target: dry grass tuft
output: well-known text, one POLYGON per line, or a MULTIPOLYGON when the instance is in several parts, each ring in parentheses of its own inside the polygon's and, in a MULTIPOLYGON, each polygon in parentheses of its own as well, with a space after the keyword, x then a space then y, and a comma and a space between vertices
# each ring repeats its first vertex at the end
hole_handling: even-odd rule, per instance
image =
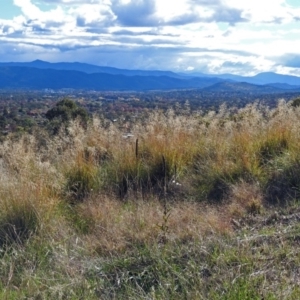
POLYGON ((262 211, 263 205, 263 194, 260 187, 254 183, 249 183, 242 181, 236 184, 232 185, 228 198, 230 202, 228 206, 228 210, 230 214, 234 217, 243 217, 246 213, 251 214, 258 214, 262 211))
POLYGON ((146 201, 130 201, 125 203, 105 197, 97 198, 93 198, 77 207, 80 218, 87 220, 92 225, 88 233, 84 238, 86 244, 91 251, 95 251, 99 253, 105 253, 122 252, 140 245, 152 245, 160 242, 162 237, 166 235, 167 241, 173 243, 179 243, 183 241, 201 240, 204 236, 213 232, 229 232, 230 228, 229 224, 225 225, 225 218, 222 218, 216 209, 209 207, 204 207, 202 204, 193 202, 180 202, 169 204, 169 216, 166 224, 167 228, 165 233, 162 228, 164 222, 164 211, 163 204, 159 201, 155 199, 146 201))

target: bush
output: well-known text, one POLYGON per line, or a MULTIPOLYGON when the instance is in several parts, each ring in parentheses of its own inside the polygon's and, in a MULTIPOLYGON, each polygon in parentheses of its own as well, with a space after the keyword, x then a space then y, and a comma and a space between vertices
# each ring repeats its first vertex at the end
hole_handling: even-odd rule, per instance
POLYGON ((113 163, 109 162, 107 166, 106 183, 108 187, 112 186, 118 196, 123 199, 130 191, 143 193, 143 195, 150 194, 156 195, 160 197, 164 194, 164 190, 168 188, 168 185, 174 173, 172 170, 171 163, 163 156, 152 157, 150 156, 143 158, 141 154, 140 158, 133 157, 129 160, 120 162, 116 161, 113 163))
POLYGON ((281 155, 286 151, 288 147, 288 143, 287 139, 283 137, 278 137, 280 138, 266 140, 261 146, 258 152, 260 162, 262 165, 281 155))
POLYGON ((213 161, 207 158, 201 158, 194 163, 194 169, 192 179, 193 193, 198 200, 206 200, 210 202, 219 202, 226 198, 229 192, 230 186, 235 183, 239 182, 240 180, 244 180, 246 182, 251 182, 253 179, 253 175, 242 165, 238 162, 228 161, 224 162, 224 165, 213 164, 213 161))
POLYGON ((57 103, 52 109, 48 110, 46 114, 46 118, 50 121, 50 127, 53 129, 54 133, 57 133, 62 123, 67 125, 71 120, 79 119, 82 125, 82 126, 86 127, 88 122, 89 118, 87 111, 83 108, 78 106, 75 102, 67 98, 65 98, 57 103))
POLYGON ((291 105, 294 107, 296 107, 300 106, 300 98, 297 98, 293 100, 291 105))
POLYGON ((285 204, 288 200, 296 199, 300 197, 300 162, 297 162, 292 165, 283 169, 278 170, 273 173, 267 183, 266 188, 266 199, 269 203, 278 204, 285 204))
POLYGON ((67 173, 66 191, 69 199, 71 203, 81 202, 90 194, 100 189, 100 174, 98 168, 92 164, 87 162, 81 162, 73 167, 67 173))
POLYGON ((19 207, 14 207, 9 210, 2 215, 0 219, 0 247, 5 248, 15 243, 21 245, 34 233, 38 230, 39 222, 37 214, 35 210, 31 205, 28 204, 24 206, 20 205, 19 207))

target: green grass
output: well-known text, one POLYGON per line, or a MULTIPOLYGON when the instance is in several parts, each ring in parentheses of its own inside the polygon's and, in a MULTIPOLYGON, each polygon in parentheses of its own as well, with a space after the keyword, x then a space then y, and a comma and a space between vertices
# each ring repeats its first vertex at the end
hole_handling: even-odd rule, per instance
POLYGON ((65 237, 64 241, 53 243, 50 236, 47 241, 32 237, 25 245, 16 247, 11 251, 6 251, 1 258, 1 269, 0 276, 2 284, 1 291, 3 299, 13 299, 30 297, 48 299, 55 297, 66 299, 78 299, 83 297, 87 299, 143 299, 147 298, 160 299, 273 299, 297 299, 300 291, 296 284, 298 268, 300 261, 298 253, 300 230, 296 219, 290 219, 289 224, 285 224, 284 214, 275 222, 266 222, 269 214, 244 220, 243 230, 227 235, 219 234, 209 235, 198 241, 182 242, 176 242, 168 241, 164 244, 150 245, 132 245, 131 250, 113 255, 99 256, 85 251, 83 241, 72 241, 72 237, 65 237))

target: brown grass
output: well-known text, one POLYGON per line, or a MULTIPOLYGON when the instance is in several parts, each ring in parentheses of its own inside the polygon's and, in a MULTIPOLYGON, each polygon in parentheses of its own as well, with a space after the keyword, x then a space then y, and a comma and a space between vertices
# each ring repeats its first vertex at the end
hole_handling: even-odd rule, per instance
MULTIPOLYGON (((234 112, 223 106, 216 112, 203 113, 199 112, 177 115, 171 110, 166 113, 154 111, 147 120, 140 120, 130 126, 133 137, 124 138, 125 129, 117 124, 95 118, 85 131, 75 120, 67 129, 63 129, 53 138, 42 132, 34 135, 25 135, 18 141, 9 138, 0 146, 1 168, 0 193, 1 197, 0 206, 3 213, 7 210, 7 203, 13 203, 13 207, 26 202, 35 207, 42 224, 53 224, 49 219, 56 219, 61 204, 72 203, 77 214, 86 220, 87 236, 92 247, 107 251, 115 249, 125 249, 135 243, 151 243, 158 241, 164 216, 162 187, 167 181, 167 200, 170 216, 167 221, 168 237, 172 240, 181 240, 196 238, 211 230, 216 231, 230 230, 230 218, 246 214, 259 213, 263 210, 265 203, 265 196, 269 186, 273 187, 282 170, 290 169, 299 159, 300 136, 299 131, 300 109, 281 101, 276 109, 271 109, 254 104, 234 112), (212 205, 215 196, 219 198, 222 214, 219 213, 220 207, 212 205), (165 160, 167 168, 166 174, 162 168, 162 156, 165 160), (123 193, 122 201, 118 200, 120 188, 123 193), (136 142, 138 138, 138 156, 136 152, 136 142), (77 202, 73 199, 80 199, 77 207, 77 202), (73 201, 68 202, 70 195, 73 201)), ((286 182, 288 188, 293 183, 286 182)))
POLYGON ((221 216, 218 210, 203 205, 199 203, 181 202, 171 204, 169 210, 170 215, 167 221, 167 233, 162 232, 162 226, 164 222, 164 212, 162 203, 156 200, 146 201, 130 201, 125 204, 117 200, 102 197, 89 200, 78 207, 79 214, 83 218, 90 220, 92 227, 89 232, 84 238, 85 243, 90 250, 102 253, 109 253, 123 251, 137 245, 151 245, 162 242, 162 237, 166 234, 167 241, 176 243, 184 241, 200 240, 208 234, 230 231, 230 226, 226 219, 226 216, 221 216))

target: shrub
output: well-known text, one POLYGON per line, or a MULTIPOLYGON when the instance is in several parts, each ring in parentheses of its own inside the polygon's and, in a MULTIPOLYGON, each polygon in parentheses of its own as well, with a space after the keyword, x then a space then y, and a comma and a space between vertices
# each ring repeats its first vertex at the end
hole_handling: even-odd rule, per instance
POLYGON ((153 194, 158 196, 162 196, 165 189, 168 189, 169 182, 174 175, 175 171, 171 164, 163 155, 154 157, 150 155, 143 157, 142 152, 139 158, 138 158, 133 155, 125 160, 121 161, 118 160, 113 163, 109 162, 107 165, 106 184, 108 188, 112 186, 116 193, 123 199, 130 191, 142 193, 142 195, 153 194))
POLYGON ((281 155, 287 150, 288 146, 288 141, 285 137, 279 136, 278 138, 274 138, 268 139, 262 143, 258 152, 259 158, 262 165, 281 155))
POLYGON ((237 162, 228 161, 224 161, 224 165, 213 164, 213 160, 203 158, 194 164, 194 172, 192 178, 193 193, 195 193, 196 198, 200 200, 206 200, 210 202, 219 202, 226 198, 229 192, 231 185, 243 179, 246 181, 253 181, 253 175, 242 165, 237 162))
POLYGON ((66 191, 69 199, 71 203, 80 202, 86 197, 93 192, 97 191, 100 186, 100 176, 99 169, 95 166, 91 164, 86 162, 81 163, 76 165, 71 168, 67 173, 66 191))
POLYGON ((15 243, 22 245, 38 228, 39 224, 39 220, 36 212, 34 207, 28 204, 24 206, 19 204, 21 206, 16 206, 11 208, 7 211, 2 214, 0 218, 0 247, 5 248, 15 243))
POLYGON ((79 119, 83 127, 86 127, 89 117, 87 112, 84 108, 80 107, 73 101, 67 98, 64 98, 64 99, 58 102, 52 109, 48 110, 45 116, 50 122, 50 126, 55 134, 56 133, 57 133, 62 124, 68 125, 68 123, 72 120, 79 119))
POLYGON ((291 104, 293 107, 297 107, 300 106, 300 98, 297 98, 293 100, 291 104))
POLYGON ((274 171, 266 185, 266 199, 269 203, 278 204, 276 203, 285 204, 289 200, 296 199, 300 197, 300 162, 295 162, 295 163, 282 169, 274 171))
POLYGON ((107 178, 106 182, 108 187, 112 186, 118 196, 123 199, 130 191, 139 192, 146 192, 147 189, 150 190, 152 186, 151 181, 151 177, 145 165, 141 162, 137 161, 133 161, 132 164, 128 164, 118 165, 118 163, 109 166, 107 172, 107 178))

